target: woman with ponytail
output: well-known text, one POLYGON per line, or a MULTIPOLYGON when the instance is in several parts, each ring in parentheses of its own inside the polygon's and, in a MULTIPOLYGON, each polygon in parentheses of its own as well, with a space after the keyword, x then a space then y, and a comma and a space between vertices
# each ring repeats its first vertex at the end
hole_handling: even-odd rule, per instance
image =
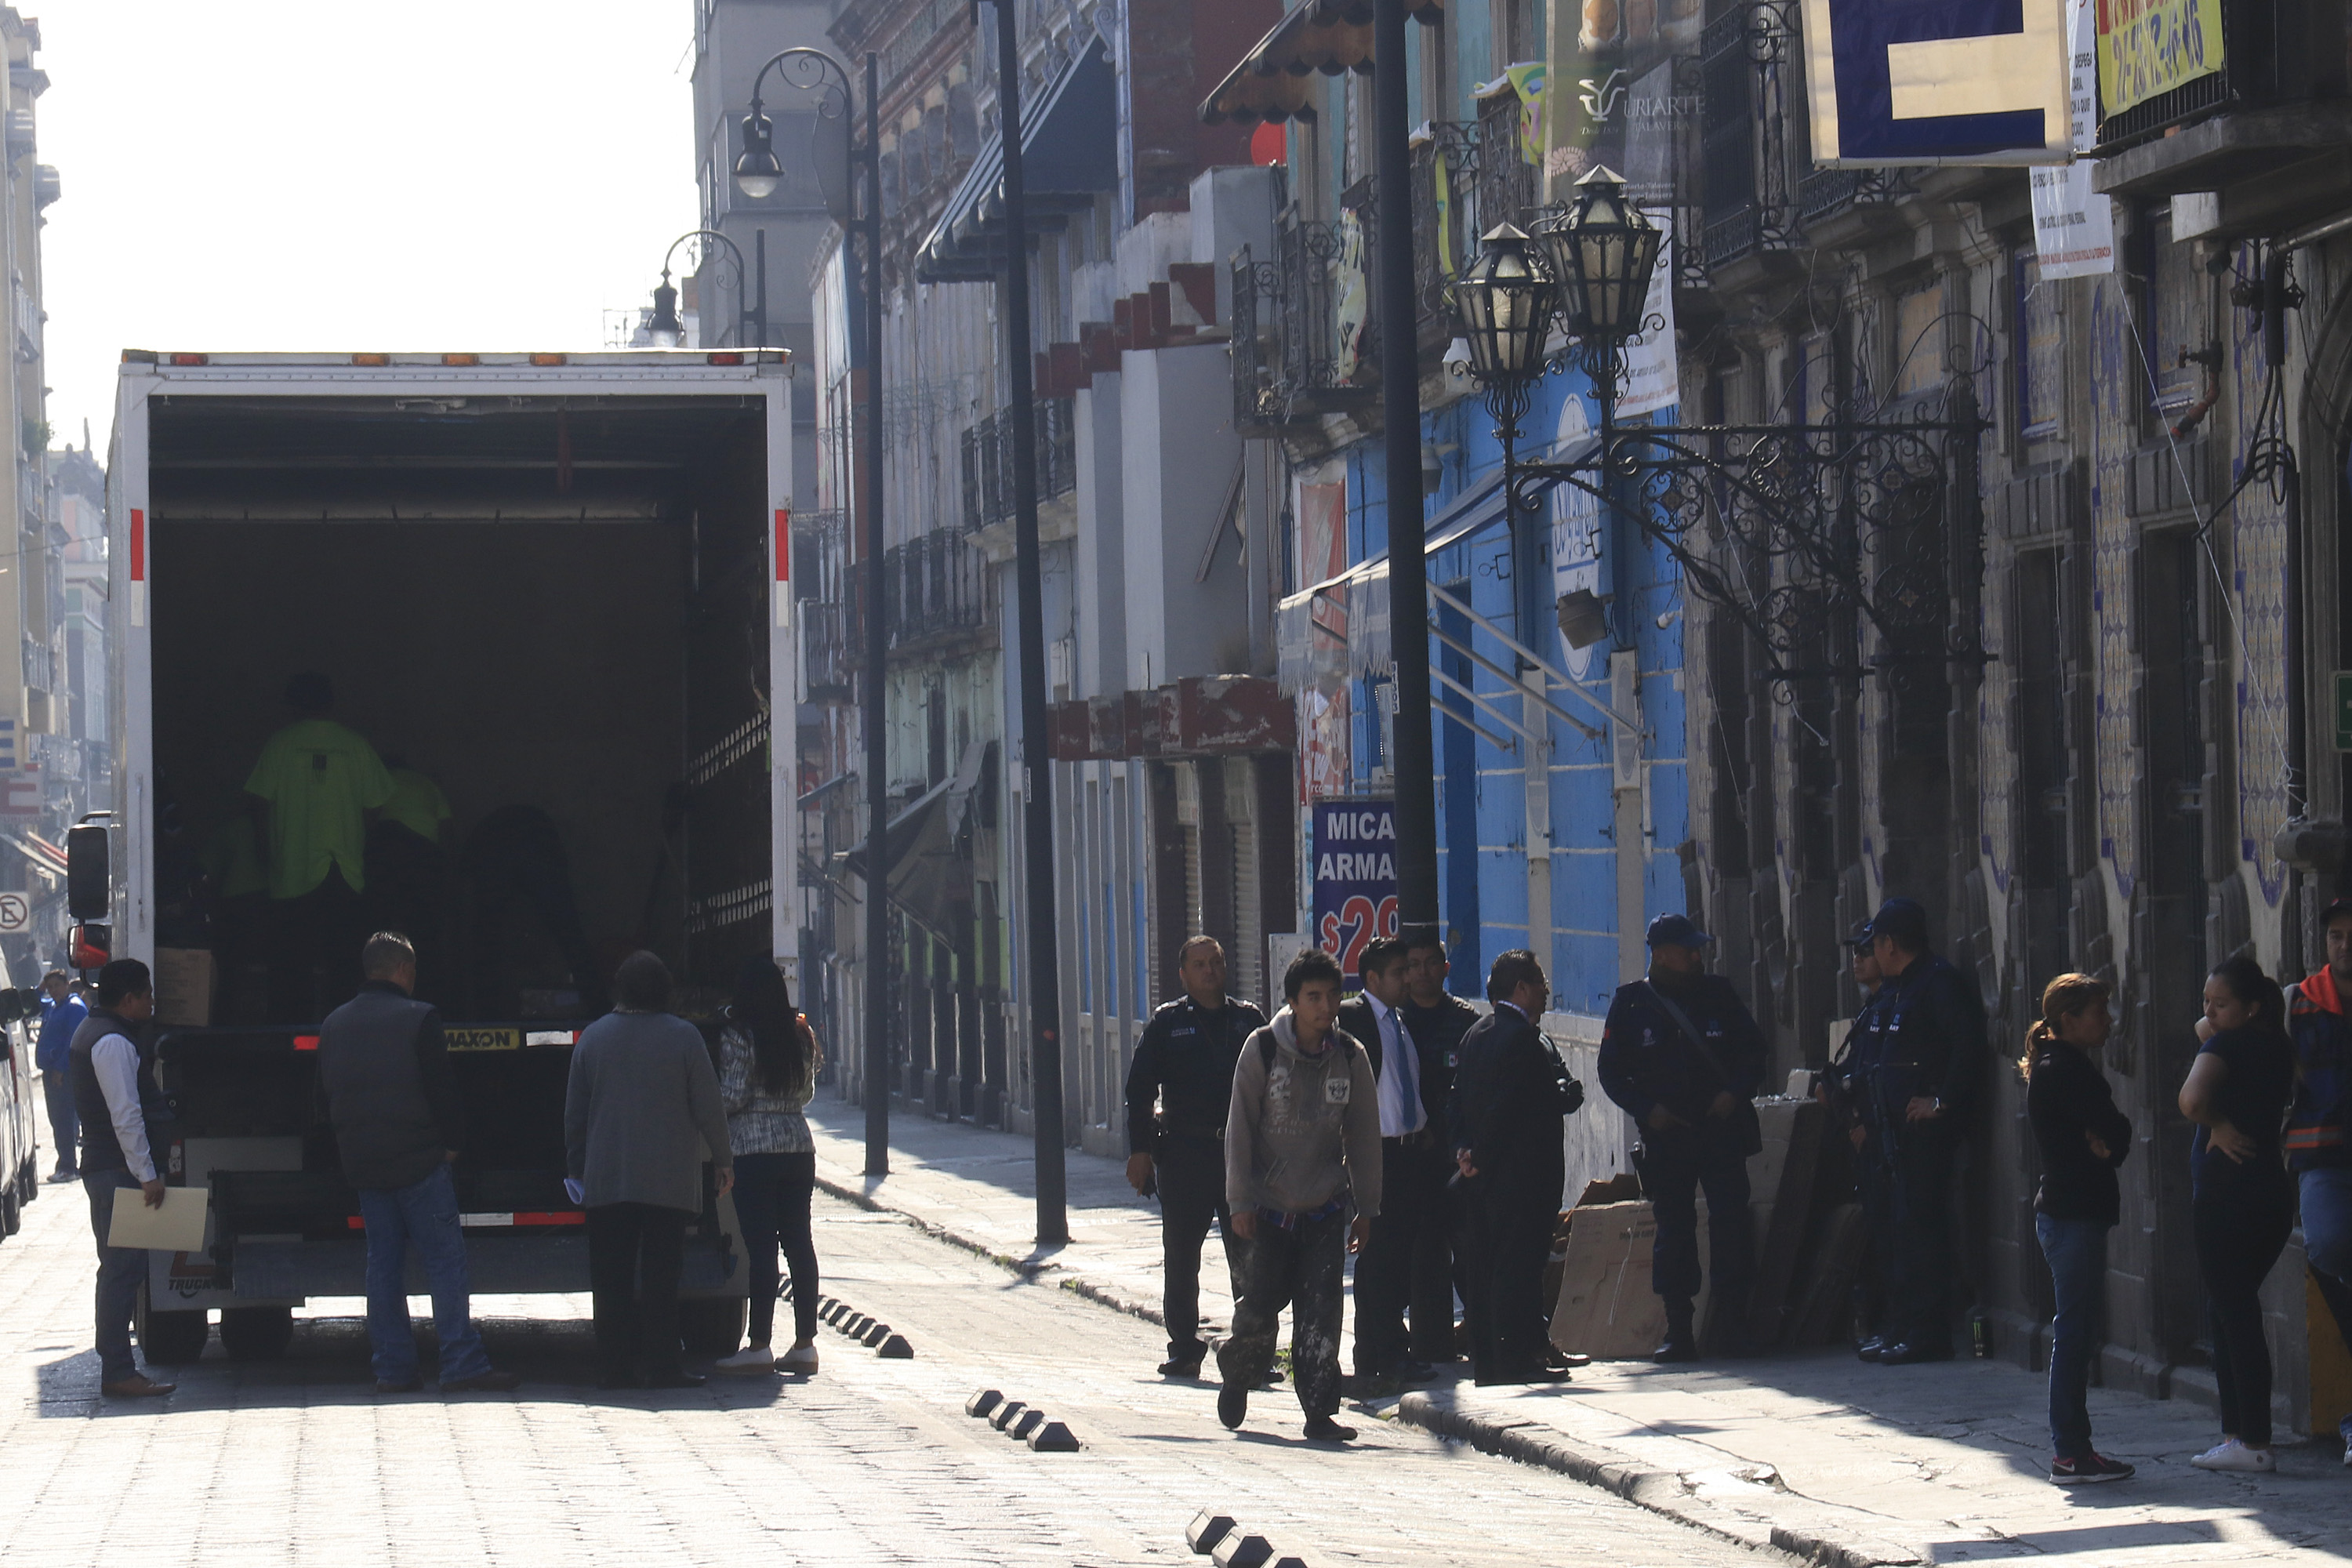
POLYGON ((755 1375, 777 1369, 805 1373, 817 1370, 818 1273, 811 1226, 811 1202, 814 1181, 814 1144, 804 1115, 822 1061, 813 1032, 793 1007, 784 978, 771 956, 747 958, 740 970, 720 1040, 720 1089, 736 1160, 735 1204, 750 1269, 748 1345, 716 1363, 720 1371, 755 1375), (779 1279, 779 1243, 791 1268, 796 1340, 780 1359, 771 1349, 779 1279))
POLYGON ((2019 1068, 2028 1082, 2027 1107, 2043 1172, 2035 1201, 2035 1230, 2053 1277, 2055 1309, 2050 1364, 2050 1414, 2054 1456, 2048 1478, 2058 1485, 2119 1480, 2134 1475, 2134 1467, 2104 1458, 2093 1448, 2086 1397, 2092 1352, 2104 1289, 2108 1233, 2120 1220, 2119 1188, 2116 1172, 2128 1155, 2133 1127, 2116 1106, 2097 1058, 2111 1028, 2108 985, 2091 975, 2066 973, 2048 983, 2019 1068))
POLYGON ((2241 953, 2212 969, 2204 988, 2205 1016, 2211 1027, 2179 1094, 2179 1108, 2197 1127, 2191 1149, 2192 1235, 2206 1289, 2222 1442, 2190 1460, 2198 1468, 2235 1472, 2272 1471, 2272 1368, 2258 1294, 2293 1228, 2295 1192, 2284 1164, 2281 1129, 2294 1084, 2295 1067, 2283 991, 2253 958, 2241 953))

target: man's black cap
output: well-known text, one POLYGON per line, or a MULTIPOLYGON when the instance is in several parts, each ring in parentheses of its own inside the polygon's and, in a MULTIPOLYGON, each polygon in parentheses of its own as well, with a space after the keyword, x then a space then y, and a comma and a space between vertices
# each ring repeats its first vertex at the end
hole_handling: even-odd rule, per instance
POLYGON ((1888 936, 1915 950, 1923 950, 1928 945, 1927 916, 1924 907, 1911 899, 1897 897, 1885 900, 1865 928, 1870 937, 1888 936))
POLYGON ((1645 943, 1652 948, 1664 944, 1696 949, 1711 943, 1713 939, 1702 931, 1687 915, 1669 913, 1659 916, 1648 925, 1645 943))
POLYGON ((1873 946, 1874 939, 1871 921, 1866 920, 1857 924, 1849 933, 1846 942, 1850 948, 1856 952, 1866 952, 1873 946))

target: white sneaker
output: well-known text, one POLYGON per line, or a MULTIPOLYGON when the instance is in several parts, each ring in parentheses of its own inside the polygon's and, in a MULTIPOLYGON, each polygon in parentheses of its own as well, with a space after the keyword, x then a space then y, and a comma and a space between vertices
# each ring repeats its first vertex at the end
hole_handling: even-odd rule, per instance
POLYGON ((768 1346, 751 1346, 714 1362, 715 1369, 729 1373, 753 1375, 774 1371, 775 1356, 768 1346))
POLYGON ((819 1355, 816 1347, 812 1344, 793 1346, 777 1362, 778 1368, 784 1371, 801 1373, 814 1373, 819 1369, 819 1355))
POLYGON ((2218 1471, 2250 1473, 2270 1472, 2275 1469, 2275 1459, 2272 1449, 2247 1447, 2240 1439, 2231 1437, 2190 1459, 2193 1467, 2218 1471))

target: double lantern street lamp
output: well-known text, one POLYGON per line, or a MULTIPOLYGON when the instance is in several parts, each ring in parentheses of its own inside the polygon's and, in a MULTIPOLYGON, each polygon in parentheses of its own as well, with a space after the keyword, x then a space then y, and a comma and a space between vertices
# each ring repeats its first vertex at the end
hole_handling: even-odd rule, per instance
POLYGON ((854 102, 848 68, 821 49, 796 46, 772 56, 755 76, 748 111, 740 121, 741 150, 731 170, 736 188, 751 202, 772 198, 786 177, 760 92, 772 69, 794 89, 820 93, 817 113, 843 122, 844 175, 840 189, 845 266, 853 231, 863 231, 864 244, 862 349, 854 356, 864 372, 863 495, 856 498, 863 513, 862 546, 866 594, 862 694, 867 833, 866 847, 864 1061, 865 1174, 887 1174, 890 1083, 887 880, 887 639, 883 497, 881 362, 882 274, 877 110, 877 58, 870 51, 865 57, 865 150, 862 159, 848 123, 854 102), (865 163, 863 220, 855 217, 857 165, 865 163))

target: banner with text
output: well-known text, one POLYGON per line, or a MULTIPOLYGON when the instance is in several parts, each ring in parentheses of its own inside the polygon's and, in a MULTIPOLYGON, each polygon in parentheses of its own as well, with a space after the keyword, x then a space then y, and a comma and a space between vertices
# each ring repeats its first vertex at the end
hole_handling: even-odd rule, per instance
POLYGON ((2224 49, 2220 0, 2097 0, 2098 77, 2104 113, 2113 116, 2223 68, 2224 49))
POLYGON ((2111 199, 2093 190, 2091 163, 2080 155, 2095 150, 2097 121, 2095 45, 2091 0, 2068 0, 2068 32, 2072 58, 2070 110, 2076 162, 2063 167, 2037 168, 2029 174, 2040 278, 2045 281, 2115 271, 2115 242, 2111 199))
POLYGON ((1316 944, 1337 958, 1350 985, 1358 980, 1362 949, 1374 937, 1398 934, 1395 803, 1386 799, 1319 800, 1312 805, 1311 831, 1313 859, 1313 932, 1316 944))

